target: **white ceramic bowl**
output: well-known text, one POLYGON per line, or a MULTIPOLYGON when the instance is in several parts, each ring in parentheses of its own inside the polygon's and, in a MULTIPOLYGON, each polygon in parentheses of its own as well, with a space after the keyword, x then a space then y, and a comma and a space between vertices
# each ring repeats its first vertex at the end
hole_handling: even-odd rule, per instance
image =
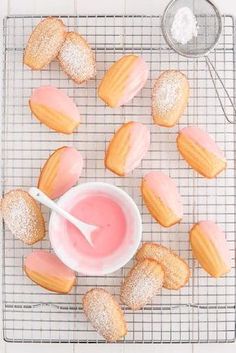
POLYGON ((82 253, 77 249, 73 245, 70 241, 70 234, 68 234, 66 224, 67 221, 54 212, 52 212, 49 223, 49 235, 52 246, 57 255, 67 266, 76 271, 88 275, 103 275, 111 273, 123 267, 134 255, 141 241, 142 229, 142 223, 140 214, 137 206, 131 197, 124 191, 122 189, 110 184, 102 182, 88 182, 72 188, 61 197, 58 201, 59 206, 69 211, 73 202, 78 201, 85 196, 94 193, 100 193, 109 197, 121 207, 125 216, 127 226, 125 238, 126 240, 111 254, 102 258, 97 259, 82 253), (99 260, 99 265, 95 263, 99 260))

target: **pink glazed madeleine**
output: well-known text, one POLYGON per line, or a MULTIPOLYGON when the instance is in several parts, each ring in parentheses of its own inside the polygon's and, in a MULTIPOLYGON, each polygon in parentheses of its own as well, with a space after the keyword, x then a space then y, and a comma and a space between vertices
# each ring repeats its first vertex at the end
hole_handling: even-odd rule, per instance
POLYGON ((170 177, 163 173, 154 171, 145 175, 142 181, 141 188, 143 199, 148 209, 151 214, 161 225, 165 227, 169 227, 181 221, 183 215, 183 211, 181 198, 176 185, 174 181, 170 177))
POLYGON ((231 268, 231 258, 230 253, 225 235, 220 227, 215 223, 211 221, 207 220, 208 221, 201 221, 195 224, 190 231, 190 241, 193 253, 196 258, 205 271, 209 273, 212 277, 220 277, 230 272, 231 268))
POLYGON ((64 147, 57 149, 48 159, 42 168, 38 183, 38 188, 41 190, 51 198, 54 199, 59 197, 62 195, 78 182, 80 176, 82 171, 83 165, 83 160, 81 155, 79 151, 72 147, 68 147, 64 146, 64 147))
POLYGON ((24 270, 27 276, 34 282, 47 290, 59 293, 64 294, 68 293, 71 289, 75 282, 75 272, 73 271, 65 265, 53 254, 43 250, 38 250, 29 254, 26 258, 24 262, 24 270))
POLYGON ((99 86, 98 91, 99 96, 105 103, 111 107, 119 107, 127 103, 142 89, 146 82, 148 77, 149 70, 147 64, 141 56, 133 55, 126 55, 122 57, 111 66, 105 74, 99 86))
POLYGON ((34 90, 32 95, 29 101, 29 105, 31 110, 33 114, 39 121, 57 132, 68 134, 71 134, 80 123, 80 115, 78 110, 75 104, 72 99, 65 94, 64 91, 52 86, 43 86, 34 90))
POLYGON ((206 178, 214 178, 226 168, 227 162, 222 152, 215 142, 208 133, 201 129, 196 126, 191 126, 182 129, 179 133, 177 139, 177 146, 179 151, 182 156, 191 167, 206 178))
POLYGON ((122 125, 115 134, 109 144, 108 148, 106 152, 105 161, 105 167, 120 176, 123 176, 128 174, 139 165, 148 150, 150 143, 150 132, 148 128, 144 125, 140 123, 131 121, 122 125))

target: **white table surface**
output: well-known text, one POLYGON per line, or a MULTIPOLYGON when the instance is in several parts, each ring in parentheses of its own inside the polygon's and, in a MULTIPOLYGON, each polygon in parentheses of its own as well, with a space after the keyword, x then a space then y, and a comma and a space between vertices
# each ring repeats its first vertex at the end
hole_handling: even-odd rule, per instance
MULTIPOLYGON (((47 15, 62 14, 71 14, 69 15, 81 14, 161 14, 169 0, 78 0, 0 0, 0 18, 8 14, 12 15, 17 14, 43 14, 47 15)), ((30 352, 37 353, 90 353, 130 353, 135 351, 144 353, 148 352, 169 353, 188 353, 192 352, 197 353, 231 353, 236 352, 236 344, 212 344, 208 345, 204 344, 164 345, 94 345, 68 344, 13 344, 5 343, 0 337, 0 353, 26 353, 30 352)), ((214 0, 222 12, 236 16, 236 0, 214 0)))

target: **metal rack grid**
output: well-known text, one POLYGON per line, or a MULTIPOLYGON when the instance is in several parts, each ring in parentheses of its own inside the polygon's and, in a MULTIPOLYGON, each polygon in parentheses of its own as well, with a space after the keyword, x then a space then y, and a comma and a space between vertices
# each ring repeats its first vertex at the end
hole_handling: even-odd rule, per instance
MULTIPOLYGON (((22 64, 23 48, 31 31, 42 17, 6 17, 4 24, 5 61, 4 84, 4 114, 2 125, 3 192, 16 187, 27 188, 36 184, 41 165, 53 150, 64 145, 73 145, 81 151, 85 161, 85 166, 80 182, 96 180, 103 180, 122 187, 134 198, 142 214, 143 222, 143 241, 158 241, 176 251, 187 260, 192 270, 192 277, 188 285, 179 291, 164 291, 142 310, 135 312, 125 308, 129 332, 123 343, 233 342, 235 338, 235 266, 227 276, 217 280, 209 277, 193 259, 188 240, 188 230, 193 223, 204 218, 216 220, 226 232, 232 256, 232 265, 235 265, 234 250, 235 246, 234 207, 234 126, 226 123, 203 58, 192 61, 179 56, 167 47, 161 33, 159 16, 96 16, 62 17, 70 30, 77 30, 86 37, 96 51, 97 78, 78 87, 64 75, 57 62, 40 72, 31 71, 22 64), (97 97, 96 88, 105 70, 120 56, 131 52, 141 54, 150 66, 150 77, 144 89, 126 106, 116 109, 110 109, 97 97), (140 167, 127 177, 120 178, 105 170, 103 164, 104 150, 113 133, 122 122, 134 119, 148 124, 151 130, 151 148, 140 167), (190 80, 191 96, 187 111, 176 128, 166 129, 152 124, 150 107, 152 82, 161 71, 169 68, 183 70, 190 80), (180 157, 175 144, 176 133, 180 128, 194 123, 208 130, 224 151, 228 161, 227 171, 213 180, 206 180, 192 171, 180 157), (140 197, 139 185, 141 176, 151 169, 163 170, 176 180, 183 198, 185 215, 182 223, 169 229, 163 229, 151 218, 140 197), (28 100, 34 87, 48 84, 58 86, 73 97, 79 108, 82 119, 78 132, 68 136, 52 132, 33 118, 28 107, 28 100)), ((3 327, 5 340, 13 342, 63 342, 104 343, 103 339, 97 335, 82 313, 81 300, 84 293, 95 286, 105 287, 119 299, 119 287, 124 275, 130 267, 131 262, 123 269, 106 277, 86 277, 78 274, 78 283, 69 295, 58 295, 47 292, 35 285, 22 272, 23 257, 35 249, 50 249, 48 238, 30 248, 14 238, 6 228, 3 228, 3 327)), ((224 30, 219 46, 210 55, 231 95, 235 98, 234 35, 235 25, 232 16, 223 16, 224 30)), ((233 112, 225 98, 227 112, 233 119, 233 112)), ((47 209, 43 209, 46 221, 48 217, 47 209)))

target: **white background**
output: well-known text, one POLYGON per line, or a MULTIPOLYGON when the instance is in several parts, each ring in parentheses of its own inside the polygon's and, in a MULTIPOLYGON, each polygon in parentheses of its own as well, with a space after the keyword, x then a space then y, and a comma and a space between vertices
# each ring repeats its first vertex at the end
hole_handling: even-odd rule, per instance
MULTIPOLYGON (((169 0, 0 0, 0 17, 10 14, 41 14, 48 15, 59 14, 63 15, 68 14, 72 15, 81 14, 153 14, 157 15, 162 13, 169 0)), ((25 345, 21 344, 6 344, 1 339, 0 346, 0 353, 25 353, 29 352, 34 353, 70 353, 74 352, 89 353, 126 353, 137 352, 144 353, 148 352, 169 353, 212 353, 236 353, 236 344, 226 345, 219 344, 205 345, 154 345, 150 346, 144 345, 95 345, 61 344, 59 345, 55 344, 51 345, 45 344, 29 344, 25 345)), ((236 15, 236 0, 215 0, 222 13, 226 13, 236 15)))

